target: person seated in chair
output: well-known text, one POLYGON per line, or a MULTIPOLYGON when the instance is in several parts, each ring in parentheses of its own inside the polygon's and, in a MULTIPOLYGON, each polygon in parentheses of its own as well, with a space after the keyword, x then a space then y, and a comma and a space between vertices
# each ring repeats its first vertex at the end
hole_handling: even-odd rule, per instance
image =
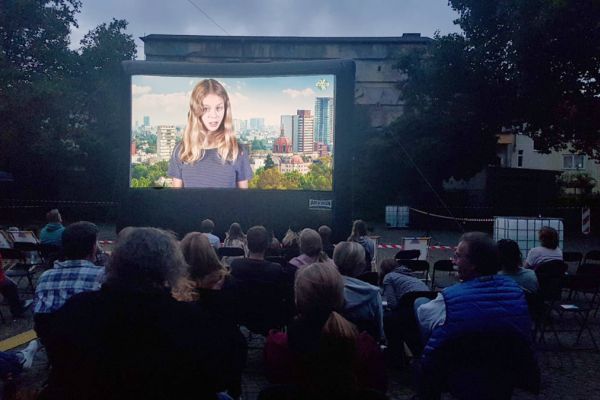
POLYGON ((53 268, 44 272, 38 280, 35 292, 34 305, 34 314, 35 330, 44 344, 49 324, 52 324, 53 314, 72 296, 78 293, 89 291, 99 290, 103 280, 105 269, 97 266, 92 262, 96 259, 98 227, 91 222, 81 221, 67 226, 62 236, 63 253, 66 261, 55 261, 53 268))
POLYGON ((41 229, 39 237, 40 239, 40 243, 43 244, 53 245, 59 247, 62 245, 62 235, 65 228, 62 223, 62 217, 58 209, 51 209, 46 215, 47 224, 41 229))
POLYGON ((562 261, 563 257, 562 251, 559 247, 559 234, 555 229, 544 225, 538 232, 538 236, 541 246, 532 248, 528 253, 523 267, 535 270, 539 265, 549 261, 557 260, 562 261))
POLYGON ((413 275, 413 273, 409 268, 399 265, 397 261, 393 259, 384 259, 380 266, 383 289, 383 297, 387 304, 387 308, 391 310, 396 310, 402 297, 406 294, 411 292, 428 291, 429 287, 422 281, 413 275))
POLYGON ((220 247, 221 247, 221 243, 220 238, 212 233, 215 227, 215 225, 213 221, 209 219, 206 219, 201 222, 200 230, 209 240, 211 245, 214 247, 215 251, 220 247))
POLYGON ((300 255, 290 260, 289 265, 293 268, 300 269, 305 266, 316 262, 334 264, 323 250, 323 245, 321 239, 321 237, 317 231, 309 228, 304 228, 300 234, 300 255))
POLYGON ((539 283, 535 271, 528 269, 522 268, 522 255, 518 243, 512 240, 506 239, 498 240, 498 245, 501 269, 498 274, 508 276, 515 280, 519 286, 531 293, 537 293, 539 289, 539 283))
POLYGON ((219 392, 227 387, 232 378, 241 374, 239 330, 231 328, 196 304, 176 301, 170 293, 185 272, 186 264, 178 243, 172 234, 155 228, 133 228, 117 242, 107 269, 106 280, 99 291, 80 293, 72 297, 57 312, 51 341, 45 348, 54 361, 41 399, 216 399, 219 392))
POLYGON ((231 274, 233 278, 232 287, 226 289, 235 291, 241 311, 241 322, 251 324, 248 328, 259 333, 267 333, 268 329, 277 327, 285 323, 289 317, 291 304, 293 297, 293 273, 286 273, 280 264, 265 260, 265 254, 270 244, 271 238, 269 232, 262 226, 253 226, 247 232, 246 236, 249 255, 245 258, 235 258, 231 264, 231 274))
POLYGON ((356 278, 365 270, 365 250, 358 242, 341 242, 336 245, 333 256, 335 264, 343 277, 344 283, 344 292, 345 304, 343 312, 344 317, 355 323, 361 329, 365 330, 378 340, 384 338, 383 323, 383 313, 382 300, 379 288, 356 278))
MULTIPOLYGON (((434 358, 436 350, 440 349, 446 342, 471 334, 488 334, 492 336, 503 335, 520 338, 526 343, 531 343, 532 338, 531 331, 532 325, 524 292, 512 278, 498 274, 499 264, 497 244, 486 234, 479 232, 471 232, 463 235, 454 254, 453 263, 457 266, 459 278, 462 283, 446 288, 433 300, 418 298, 414 305, 425 346, 420 362, 425 367, 434 358)), ((425 386, 429 377, 422 376, 425 386)))

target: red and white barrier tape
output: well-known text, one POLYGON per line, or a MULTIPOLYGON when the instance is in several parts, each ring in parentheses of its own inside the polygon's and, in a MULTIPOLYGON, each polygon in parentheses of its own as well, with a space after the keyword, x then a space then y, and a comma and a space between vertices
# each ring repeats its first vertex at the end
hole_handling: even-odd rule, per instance
MULTIPOLYGON (((398 244, 379 244, 378 247, 380 249, 403 249, 403 246, 398 244)), ((457 247, 453 246, 444 246, 436 245, 434 246, 428 246, 429 251, 430 250, 453 250, 457 247)))

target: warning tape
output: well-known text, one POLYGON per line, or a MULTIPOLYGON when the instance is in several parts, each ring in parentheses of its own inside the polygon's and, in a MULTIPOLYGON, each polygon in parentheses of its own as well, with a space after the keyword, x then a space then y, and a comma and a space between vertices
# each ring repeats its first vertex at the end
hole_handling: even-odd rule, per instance
MULTIPOLYGON (((403 246, 398 244, 378 244, 377 248, 382 249, 403 249, 403 246)), ((433 246, 428 246, 428 249, 433 250, 453 250, 457 247, 453 246, 448 246, 437 245, 433 246)))
POLYGON ((494 218, 461 218, 453 217, 437 214, 431 213, 421 210, 420 210, 410 207, 410 211, 411 210, 418 213, 429 216, 448 220, 460 221, 465 222, 494 222, 494 218))

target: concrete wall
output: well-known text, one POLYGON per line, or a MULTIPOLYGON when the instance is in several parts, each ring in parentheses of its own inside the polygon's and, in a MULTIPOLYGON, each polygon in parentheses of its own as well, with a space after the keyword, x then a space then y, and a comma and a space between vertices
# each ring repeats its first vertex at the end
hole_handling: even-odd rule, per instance
POLYGON ((401 37, 379 38, 293 37, 190 36, 174 35, 149 35, 142 38, 146 60, 153 61, 181 61, 202 63, 269 62, 301 61, 339 59, 353 59, 356 65, 355 103, 358 108, 366 112, 373 127, 384 127, 402 114, 404 104, 401 91, 397 87, 397 83, 404 78, 403 74, 395 68, 395 56, 412 48, 426 46, 431 43, 432 39, 415 34, 405 34, 401 37))

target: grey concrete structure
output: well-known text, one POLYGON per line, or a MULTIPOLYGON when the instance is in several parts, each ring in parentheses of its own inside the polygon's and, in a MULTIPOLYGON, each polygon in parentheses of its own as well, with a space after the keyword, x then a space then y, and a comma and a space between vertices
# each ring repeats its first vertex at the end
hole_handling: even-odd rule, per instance
POLYGON ((403 74, 395 68, 396 56, 410 49, 429 45, 434 40, 417 33, 406 33, 399 37, 261 37, 227 36, 159 35, 154 34, 142 37, 146 61, 181 61, 203 63, 232 63, 249 62, 253 63, 345 59, 353 59, 356 65, 355 86, 355 103, 358 109, 366 113, 372 127, 384 127, 401 115, 403 108, 403 98, 396 84, 403 79, 403 74))

